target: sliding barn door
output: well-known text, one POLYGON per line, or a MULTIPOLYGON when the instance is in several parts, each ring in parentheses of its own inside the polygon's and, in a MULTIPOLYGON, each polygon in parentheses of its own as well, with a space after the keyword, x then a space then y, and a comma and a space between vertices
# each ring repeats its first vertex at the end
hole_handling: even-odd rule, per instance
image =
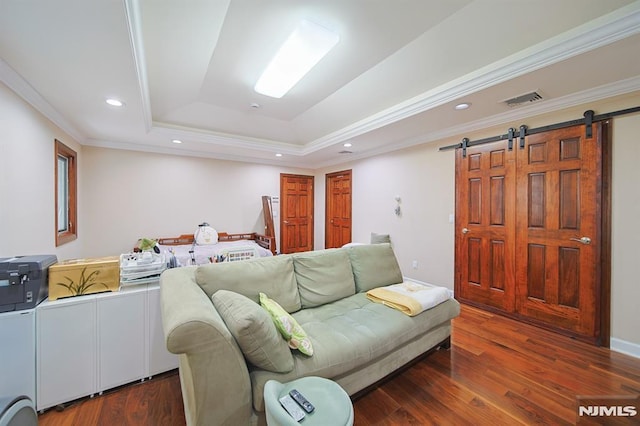
POLYGON ((599 331, 600 224, 601 208, 600 198, 601 168, 601 125, 593 125, 593 138, 585 138, 585 126, 579 126, 527 136, 524 149, 517 154, 517 254, 516 258, 517 278, 516 304, 518 313, 537 321, 586 336, 597 336, 599 331))
POLYGON ((456 285, 456 293, 459 299, 474 304, 481 304, 509 312, 513 312, 515 295, 514 248, 515 152, 507 149, 507 141, 502 141, 468 148, 465 157, 459 149, 456 155, 456 285))
POLYGON ((467 148, 466 157, 459 148, 456 154, 456 297, 461 301, 501 312, 596 343, 601 339, 601 322, 603 317, 602 292, 603 202, 603 135, 609 135, 605 123, 594 123, 592 137, 586 138, 584 125, 530 135, 525 138, 523 147, 517 139, 510 151, 507 140, 467 148))

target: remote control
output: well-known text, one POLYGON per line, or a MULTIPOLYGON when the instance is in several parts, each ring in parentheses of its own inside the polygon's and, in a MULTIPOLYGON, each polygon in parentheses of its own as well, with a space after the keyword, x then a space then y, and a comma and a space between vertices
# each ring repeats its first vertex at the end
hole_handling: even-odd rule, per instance
POLYGON ((302 420, 305 416, 305 413, 300 407, 292 398, 290 395, 285 395, 278 400, 283 407, 294 420, 298 422, 302 420))
POLYGON ((309 413, 313 412, 315 408, 300 392, 295 389, 294 389, 289 392, 289 395, 308 413, 309 413))

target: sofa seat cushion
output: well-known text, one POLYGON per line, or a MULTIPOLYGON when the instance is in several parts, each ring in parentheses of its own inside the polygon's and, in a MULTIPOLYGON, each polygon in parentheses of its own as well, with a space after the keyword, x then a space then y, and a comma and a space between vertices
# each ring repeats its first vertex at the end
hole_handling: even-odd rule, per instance
POLYGON ((300 377, 313 375, 330 379, 358 368, 383 356, 459 314, 459 305, 455 300, 451 299, 414 317, 410 317, 394 309, 369 301, 364 293, 360 293, 322 306, 301 310, 293 315, 307 333, 312 342, 314 349, 314 357, 308 357, 294 353, 294 367, 291 372, 279 374, 263 370, 255 369, 250 373, 254 400, 254 407, 258 412, 263 410, 262 394, 265 383, 271 379, 286 382, 300 377))

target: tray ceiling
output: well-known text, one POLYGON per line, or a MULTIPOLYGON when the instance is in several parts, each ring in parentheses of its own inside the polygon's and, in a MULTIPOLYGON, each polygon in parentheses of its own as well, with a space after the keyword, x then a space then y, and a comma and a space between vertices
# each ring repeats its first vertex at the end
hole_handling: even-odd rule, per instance
POLYGON ((315 168, 450 136, 531 113, 549 111, 591 100, 640 90, 640 1, 618 0, 540 0, 533 2, 488 0, 319 1, 275 0, 194 0, 186 4, 176 0, 100 0, 89 2, 74 0, 3 0, 0 4, 0 79, 83 144, 315 168), (301 19, 309 19, 338 31, 341 41, 302 81, 280 100, 257 94, 252 87, 276 50, 301 19), (536 90, 544 99, 512 109, 502 101, 536 90), (119 109, 104 104, 107 97, 116 97, 126 103, 119 109), (353 156, 338 155, 346 141, 352 143, 353 156), (452 106, 463 101, 473 105, 465 111, 455 111, 452 106), (184 141, 179 146, 171 143, 174 138, 184 141))

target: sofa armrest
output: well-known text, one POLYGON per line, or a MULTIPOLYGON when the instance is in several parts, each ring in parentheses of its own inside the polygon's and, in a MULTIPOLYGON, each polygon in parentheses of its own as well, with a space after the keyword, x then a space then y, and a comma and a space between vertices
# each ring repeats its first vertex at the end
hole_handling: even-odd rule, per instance
POLYGON ((166 344, 169 351, 181 355, 180 372, 187 425, 236 424, 246 424, 252 415, 252 404, 251 385, 247 366, 241 351, 210 299, 195 281, 195 266, 167 270, 162 274, 160 282, 161 292, 161 312, 166 344))
POLYGON ((167 270, 161 275, 161 312, 164 332, 167 348, 170 352, 178 354, 205 351, 217 340, 224 342, 229 337, 233 338, 217 313, 211 301, 196 283, 194 275, 195 268, 186 267, 167 270))

